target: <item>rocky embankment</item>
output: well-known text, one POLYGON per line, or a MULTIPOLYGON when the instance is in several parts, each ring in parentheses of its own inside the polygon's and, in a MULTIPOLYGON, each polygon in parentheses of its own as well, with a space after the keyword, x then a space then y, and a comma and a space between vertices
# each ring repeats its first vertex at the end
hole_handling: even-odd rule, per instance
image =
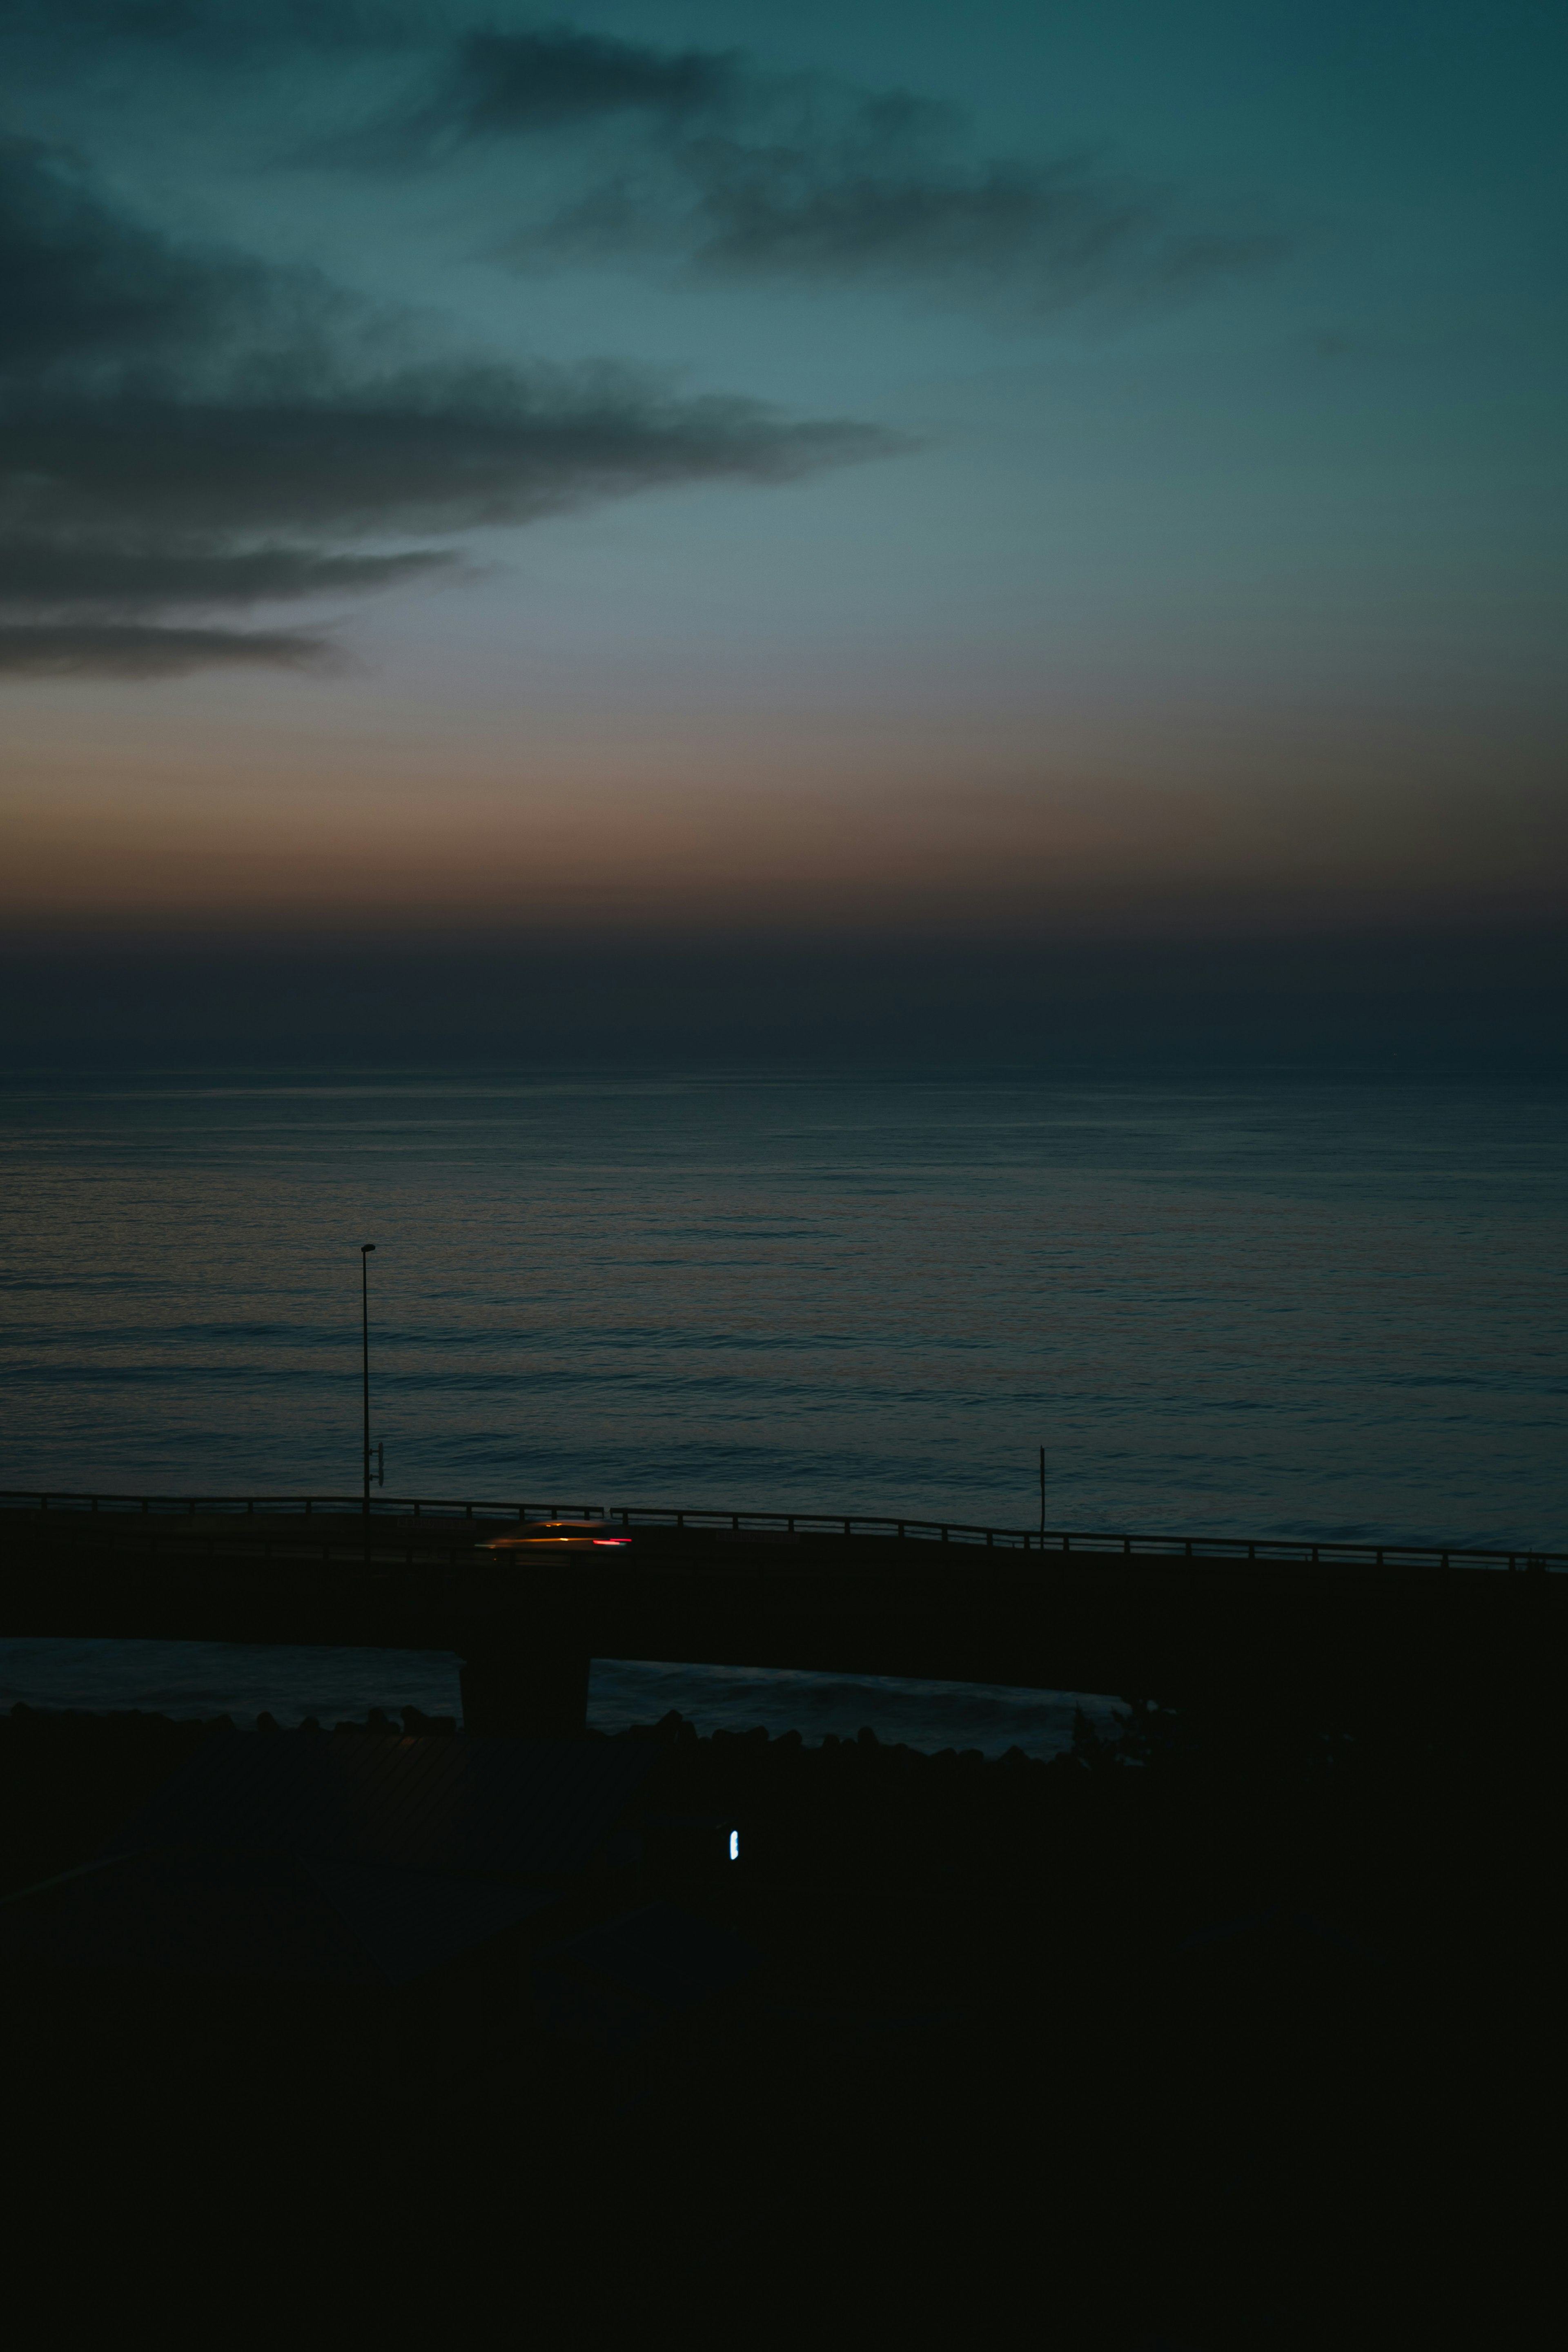
MULTIPOLYGON (((1521 2342, 1548 2235, 1543 2166, 1560 2092, 1563 1928, 1557 1855, 1566 1747, 1549 1709, 1463 1727, 1425 1720, 1419 1697, 1370 1727, 1285 1718, 1260 1702, 1200 1719, 1138 1714, 1114 1748, 1084 1731, 1070 1759, 918 1754, 876 1742, 698 1735, 676 1717, 621 1737, 655 1745, 638 1827, 540 1920, 386 2000, 286 1989, 13 1977, 6 2006, 12 2143, 34 2147, 35 2227, 45 2235, 108 2197, 151 2246, 174 2210, 235 2256, 308 2212, 333 2215, 334 2245, 493 2284, 502 2254, 608 2316, 630 2280, 681 2315, 733 2309, 805 2333, 854 2285, 859 2326, 998 2332, 1027 2308, 1062 2342, 1124 2348, 1423 2340, 1469 2307, 1521 2342), (721 1928, 754 1956, 744 1979, 679 2004, 599 1995, 559 1958, 574 1935, 654 1905, 721 1928), (736 1864, 706 1826, 736 1825, 736 1864)), ((0 1720, 0 1840, 11 1890, 85 1861, 205 1738, 461 1738, 430 1719, 247 1732, 149 1717, 16 1713, 0 1720)))

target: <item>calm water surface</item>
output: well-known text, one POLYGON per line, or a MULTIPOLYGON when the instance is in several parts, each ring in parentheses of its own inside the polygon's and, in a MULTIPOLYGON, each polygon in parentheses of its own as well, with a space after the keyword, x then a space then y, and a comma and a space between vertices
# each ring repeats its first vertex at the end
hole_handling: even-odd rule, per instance
MULTIPOLYGON (((0 1100, 2 1485, 157 1492, 353 1492, 359 1473, 359 1250, 372 1238, 373 1436, 386 1444, 388 1493, 869 1511, 1032 1525, 1043 1443, 1051 1525, 1511 1545, 1563 1543, 1567 1524, 1568 1096, 1543 1087, 873 1077, 192 1077, 9 1090, 0 1100)), ((711 1719, 801 1723, 818 1678, 706 1679, 711 1719)), ((851 1714, 916 1736, 885 1687, 833 1685, 851 1714)), ((0 1650, 0 1693, 49 1697, 47 1662, 0 1650)), ((595 1711, 642 1703, 602 1668, 595 1711)), ((366 1704, 374 1664, 344 1674, 342 1707, 366 1704)), ((128 1703, 109 1653, 83 1675, 128 1703)), ((381 1675, 380 1701, 434 1697, 381 1675)), ((1059 1721, 1019 1744, 1058 1744, 1059 1721)))

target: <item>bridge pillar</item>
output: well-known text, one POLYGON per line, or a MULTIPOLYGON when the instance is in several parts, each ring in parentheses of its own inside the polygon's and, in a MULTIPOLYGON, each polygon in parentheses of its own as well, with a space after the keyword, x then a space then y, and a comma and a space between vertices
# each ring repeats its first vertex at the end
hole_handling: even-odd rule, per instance
POLYGON ((464 1727, 466 1732, 541 1738, 578 1738, 585 1735, 590 1664, 586 1643, 580 1637, 486 1645, 482 1651, 460 1662, 460 1686, 464 1727))

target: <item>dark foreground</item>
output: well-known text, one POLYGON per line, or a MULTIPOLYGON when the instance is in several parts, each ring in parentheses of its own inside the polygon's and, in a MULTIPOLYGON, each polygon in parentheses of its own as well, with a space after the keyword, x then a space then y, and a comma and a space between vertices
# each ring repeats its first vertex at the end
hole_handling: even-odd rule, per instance
MULTIPOLYGON (((735 1815, 741 1861, 656 1835, 566 1893, 558 1909, 395 1994, 14 1970, 4 1990, 12 2294, 49 2305, 59 2334, 89 2300, 125 2332, 333 2331, 556 2344, 632 2330, 644 2339, 995 2341, 1006 2335, 1118 2352, 1311 2345, 1556 2341, 1564 1947, 1561 1853, 1568 1751, 1552 1692, 1461 1726, 1427 1719, 1419 1694, 1356 1727, 1259 1704, 1145 1722, 1121 1758, 1092 1744, 1052 1764, 718 1736, 664 1726, 648 1801, 670 1811, 735 1815), (762 1957, 747 1979, 681 2013, 562 1992, 535 1958, 551 1937, 659 1898, 728 1927, 762 1957)), ((0 1722, 5 1884, 18 1888, 88 1857, 203 1738, 355 1735, 215 1732, 155 1718, 16 1716, 0 1722)))

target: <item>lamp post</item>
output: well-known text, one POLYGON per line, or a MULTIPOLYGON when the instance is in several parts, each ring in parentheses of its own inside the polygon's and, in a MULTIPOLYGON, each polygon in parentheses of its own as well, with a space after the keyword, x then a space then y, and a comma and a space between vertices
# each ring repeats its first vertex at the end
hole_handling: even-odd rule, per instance
POLYGON ((368 1342, 368 1255, 375 1250, 375 1244, 361 1244, 362 1362, 362 1403, 363 1407, 362 1454, 363 1487, 362 1517, 364 1552, 368 1562, 370 1548, 370 1500, 371 1469, 369 1360, 368 1342))

